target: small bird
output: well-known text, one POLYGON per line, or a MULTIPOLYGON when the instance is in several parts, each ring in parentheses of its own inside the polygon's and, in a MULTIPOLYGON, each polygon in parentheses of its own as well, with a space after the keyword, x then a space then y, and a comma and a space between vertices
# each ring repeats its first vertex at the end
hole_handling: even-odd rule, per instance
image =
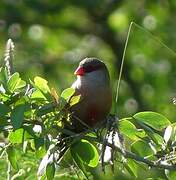
MULTIPOLYGON (((81 100, 76 104, 69 108, 72 115, 71 119, 72 125, 72 130, 77 133, 85 131, 89 127, 95 127, 96 124, 104 120, 109 112, 111 108, 112 100, 112 96, 110 84, 110 79, 108 70, 105 64, 101 61, 94 57, 92 58, 86 58, 81 61, 79 65, 74 74, 77 76, 77 80, 73 83, 71 87, 75 89, 75 95, 81 95, 81 100)), ((65 142, 61 140, 58 146, 61 152, 52 154, 49 150, 42 160, 38 169, 38 176, 42 176, 46 169, 47 165, 56 160, 58 164, 67 150, 68 148, 65 142)), ((61 136, 63 139, 68 136, 63 134, 61 136)), ((65 128, 67 128, 67 124, 66 126, 65 128)))
POLYGON ((82 60, 79 64, 79 65, 74 74, 77 76, 77 80, 73 83, 71 87, 75 89, 75 93, 76 95, 80 94, 81 96, 81 101, 76 104, 72 106, 70 110, 73 115, 73 119, 72 121, 75 128, 76 132, 80 132, 85 130, 83 129, 87 128, 83 125, 84 122, 87 126, 92 127, 94 127, 97 123, 102 121, 105 119, 111 108, 112 100, 112 96, 110 84, 110 79, 108 70, 105 64, 97 58, 92 57, 90 58, 86 58, 82 60), (81 120, 83 123, 80 123, 81 120), (80 121, 77 120, 79 119, 80 121))

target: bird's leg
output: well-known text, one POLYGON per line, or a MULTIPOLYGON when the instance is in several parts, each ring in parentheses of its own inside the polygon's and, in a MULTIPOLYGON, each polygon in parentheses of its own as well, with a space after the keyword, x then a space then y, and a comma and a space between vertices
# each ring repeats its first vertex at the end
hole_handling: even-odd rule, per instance
POLYGON ((109 161, 111 165, 113 173, 114 171, 114 163, 115 151, 114 149, 107 146, 107 142, 120 147, 121 149, 123 146, 123 141, 118 129, 118 118, 116 116, 112 115, 111 115, 107 118, 106 125, 106 129, 102 146, 102 152, 101 157, 102 169, 105 173, 104 163, 105 164, 104 160, 106 156, 106 162, 107 161, 109 161), (106 155, 109 155, 110 153, 110 157, 107 159, 106 155))
POLYGON ((98 139, 102 139, 102 136, 104 140, 104 135, 106 134, 107 126, 108 122, 107 124, 108 118, 107 116, 103 121, 98 122, 96 126, 93 130, 95 133, 98 139))
POLYGON ((101 151, 101 158, 102 170, 105 174, 105 163, 104 159, 106 154, 105 154, 108 147, 106 145, 108 141, 108 139, 110 128, 110 121, 109 123, 110 118, 108 116, 106 119, 105 134, 103 135, 104 139, 103 137, 103 142, 101 148, 102 153, 101 151))
MULTIPOLYGON (((115 138, 117 131, 118 133, 118 128, 117 124, 118 122, 118 118, 114 116, 113 116, 110 121, 110 128, 108 134, 108 139, 109 137, 112 138, 112 142, 111 142, 115 147, 115 138)), ((111 158, 110 162, 112 170, 113 174, 114 172, 114 162, 115 152, 114 148, 111 148, 111 158)))

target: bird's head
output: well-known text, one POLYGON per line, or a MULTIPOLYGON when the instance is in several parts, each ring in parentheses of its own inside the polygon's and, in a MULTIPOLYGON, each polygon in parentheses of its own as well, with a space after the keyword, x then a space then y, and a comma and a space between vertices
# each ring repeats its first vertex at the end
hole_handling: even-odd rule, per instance
POLYGON ((84 59, 80 62, 78 67, 74 73, 75 75, 80 76, 84 76, 88 74, 93 74, 93 72, 99 71, 103 71, 108 72, 106 65, 100 60, 96 58, 92 57, 90 58, 86 58, 84 59))
POLYGON ((77 81, 75 81, 75 83, 71 86, 75 88, 76 86, 79 90, 79 86, 80 87, 84 89, 100 87, 106 87, 110 86, 110 79, 108 70, 105 64, 100 60, 96 58, 92 57, 90 58, 86 58, 84 59, 80 62, 78 67, 74 73, 77 77, 77 81))

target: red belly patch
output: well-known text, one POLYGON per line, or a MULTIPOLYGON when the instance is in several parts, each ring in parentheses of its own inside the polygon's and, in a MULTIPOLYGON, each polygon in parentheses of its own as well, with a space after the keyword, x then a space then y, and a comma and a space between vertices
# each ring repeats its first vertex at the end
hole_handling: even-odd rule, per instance
POLYGON ((87 122, 88 120, 87 124, 89 124, 91 126, 95 125, 97 122, 99 118, 99 113, 97 109, 98 108, 92 107, 91 107, 88 112, 88 117, 87 122))

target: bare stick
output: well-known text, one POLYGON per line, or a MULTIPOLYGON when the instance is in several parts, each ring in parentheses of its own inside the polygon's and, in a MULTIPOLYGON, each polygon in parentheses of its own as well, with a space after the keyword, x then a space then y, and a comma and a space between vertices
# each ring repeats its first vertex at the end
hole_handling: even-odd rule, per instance
POLYGON ((155 39, 153 40, 160 44, 173 54, 175 56, 176 56, 176 52, 172 49, 167 46, 164 42, 154 35, 149 31, 143 27, 134 22, 132 22, 134 26, 135 26, 139 29, 146 33, 153 39, 155 39))
POLYGON ((119 95, 119 91, 121 79, 122 74, 123 70, 123 68, 125 57, 126 52, 128 43, 131 30, 132 26, 134 22, 131 22, 129 27, 126 40, 124 49, 122 58, 121 65, 120 69, 119 76, 117 84, 116 92, 115 105, 115 115, 117 115, 117 103, 119 95))

